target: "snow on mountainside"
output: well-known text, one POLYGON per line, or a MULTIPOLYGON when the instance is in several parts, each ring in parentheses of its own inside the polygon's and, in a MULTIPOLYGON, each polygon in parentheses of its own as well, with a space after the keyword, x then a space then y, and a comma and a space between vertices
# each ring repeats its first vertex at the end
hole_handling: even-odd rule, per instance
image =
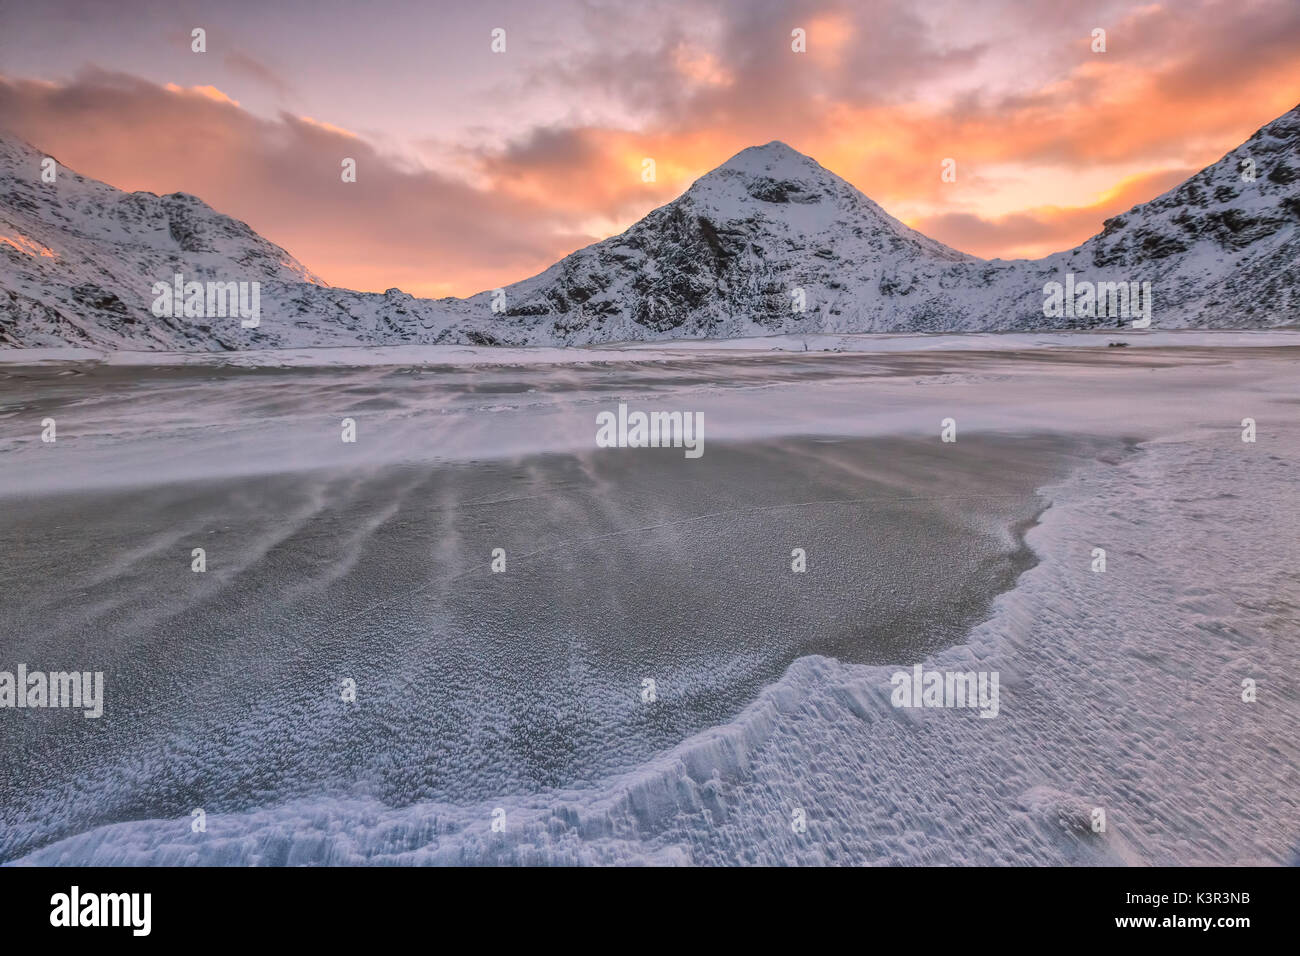
MULTIPOLYGON (((1117 326, 1117 318, 1045 318, 1043 287, 1072 273, 1082 282, 1151 282, 1154 326, 1167 328, 1258 327, 1300 323, 1300 184, 1300 106, 1257 132, 1243 145, 1178 187, 1105 223, 1104 231, 1076 248, 1033 261, 981 260, 951 250, 898 223, 846 182, 780 142, 746 150, 622 234, 572 254, 537 277, 506 288, 509 321, 499 323, 503 341, 572 344, 640 339, 816 332, 986 331, 1117 326), (807 312, 793 311, 791 294, 804 289, 807 312), (1254 180, 1243 180, 1244 160, 1253 161, 1254 180)), ((487 306, 481 295, 468 301, 487 306)))
POLYGON ((1170 327, 1255 327, 1300 323, 1300 105, 1259 130, 1241 146, 1174 189, 1105 223, 1103 231, 1077 248, 1045 259, 1065 269, 1117 272, 1152 280, 1156 287, 1158 324, 1170 327))
POLYGON ((58 165, 54 184, 41 180, 43 154, 13 137, 0 136, 0 346, 92 345, 133 350, 212 350, 435 340, 418 332, 445 327, 446 306, 393 291, 379 295, 330 288, 283 249, 261 237, 245 224, 217 212, 192 195, 176 193, 160 197, 148 192, 127 193, 58 165), (170 283, 177 272, 187 281, 259 281, 262 320, 257 328, 243 329, 238 318, 192 318, 153 315, 153 283, 170 283))
MULTIPOLYGON (((682 197, 652 212, 622 234, 573 253, 537 277, 506 287, 507 316, 522 327, 530 341, 601 342, 662 337, 759 335, 792 330, 850 331, 884 319, 903 296, 914 313, 941 321, 946 301, 934 281, 951 264, 977 261, 905 227, 845 181, 784 144, 775 142, 746 149, 693 184, 682 197), (801 289, 806 312, 794 312, 795 297, 801 289)), ((468 301, 486 306, 491 298, 485 293, 468 301)))
POLYGON ((1116 326, 1121 318, 1044 317, 1044 283, 1064 280, 1152 283, 1154 326, 1162 328, 1262 327, 1300 323, 1300 106, 1261 129, 1243 145, 1175 189, 1106 222, 1102 232, 1076 248, 1033 261, 986 261, 955 251, 904 226, 842 179, 779 141, 744 150, 621 234, 573 253, 538 275, 505 288, 505 312, 493 314, 491 291, 465 299, 422 300, 393 289, 381 295, 329 288, 282 249, 190 196, 125 193, 60 166, 56 184, 40 181, 41 153, 13 138, 0 137, 0 346, 98 345, 111 348, 198 350, 447 342, 520 345, 574 345, 635 340, 825 332, 1016 330, 1116 326), (188 279, 261 282, 261 323, 243 330, 237 318, 154 317, 150 287, 179 271, 188 279))

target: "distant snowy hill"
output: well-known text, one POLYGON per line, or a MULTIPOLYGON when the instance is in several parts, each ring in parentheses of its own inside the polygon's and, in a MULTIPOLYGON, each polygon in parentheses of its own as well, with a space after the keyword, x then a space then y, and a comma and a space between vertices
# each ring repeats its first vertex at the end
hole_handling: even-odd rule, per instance
POLYGON ((986 261, 955 251, 904 226, 842 179, 779 141, 744 150, 621 234, 573 253, 539 275, 504 288, 504 312, 493 314, 491 291, 465 299, 423 300, 399 292, 361 293, 324 286, 287 252, 191 196, 123 192, 59 166, 57 183, 41 182, 41 152, 13 138, 0 137, 0 346, 96 345, 110 348, 192 350, 448 342, 521 345, 573 345, 638 340, 825 332, 1016 330, 1116 326, 1116 318, 1045 317, 1043 286, 1073 273, 1078 281, 1151 282, 1156 328, 1244 328, 1300 324, 1300 106, 1261 129, 1243 145, 1175 189, 1106 222, 1102 232, 1076 248, 1034 261, 986 261), (188 280, 260 281, 262 323, 252 330, 229 318, 155 317, 150 286, 179 272, 188 280))
MULTIPOLYGON (((314 345, 344 345, 436 340, 418 335, 428 327, 446 328, 448 305, 400 293, 370 294, 330 288, 283 249, 258 235, 244 223, 220 214, 195 197, 180 192, 161 197, 145 192, 127 193, 58 165, 54 184, 41 180, 43 153, 17 139, 0 135, 0 346, 44 347, 68 344, 139 350, 219 350, 314 345), (256 329, 242 329, 237 318, 158 317, 151 312, 153 283, 170 281, 177 272, 187 280, 260 282, 262 322, 256 329)), ((447 302, 463 316, 470 311, 454 299, 447 302)))

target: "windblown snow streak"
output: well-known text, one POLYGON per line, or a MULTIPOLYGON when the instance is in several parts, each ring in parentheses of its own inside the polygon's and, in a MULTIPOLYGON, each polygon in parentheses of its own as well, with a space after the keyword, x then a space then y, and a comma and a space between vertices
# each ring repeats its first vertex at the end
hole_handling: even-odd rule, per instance
POLYGON ((1149 444, 1122 465, 1091 468, 1049 491, 1056 503, 1029 537, 1043 562, 996 602, 993 616, 965 643, 932 659, 933 668, 1000 670, 1004 710, 989 722, 972 712, 896 710, 889 702, 891 667, 854 666, 826 657, 802 657, 733 722, 702 732, 669 752, 596 788, 472 804, 425 803, 395 808, 373 799, 326 796, 209 818, 207 834, 190 835, 184 819, 135 821, 96 829, 34 852, 20 862, 34 864, 574 863, 1239 864, 1289 860, 1300 836, 1300 759, 1293 730, 1300 718, 1300 680, 1295 641, 1300 530, 1293 510, 1280 515, 1267 502, 1283 500, 1292 486, 1300 434, 1288 428, 1285 455, 1244 455, 1207 432, 1149 444), (1087 546, 1100 539, 1129 564, 1102 581, 1087 572, 1087 546), (1267 674, 1267 699, 1251 707, 1236 700, 1242 677, 1267 674), (490 811, 503 803, 512 822, 507 834, 489 832, 490 811), (807 813, 809 833, 794 834, 788 822, 795 806, 807 813), (1089 819, 1094 806, 1107 809, 1108 831, 1094 834, 1089 819), (1216 558, 1170 561, 1168 555, 1210 555, 1216 558))

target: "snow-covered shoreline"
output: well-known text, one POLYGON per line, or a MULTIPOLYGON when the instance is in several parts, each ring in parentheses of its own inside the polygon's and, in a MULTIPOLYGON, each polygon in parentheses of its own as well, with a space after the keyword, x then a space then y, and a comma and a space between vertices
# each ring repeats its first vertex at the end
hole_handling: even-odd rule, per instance
POLYGON ((998 352, 1047 349, 1108 348, 1117 343, 1139 348, 1265 348, 1300 347, 1300 329, 1242 330, 1146 330, 1118 329, 1109 331, 898 334, 816 334, 727 339, 686 339, 671 341, 633 342, 597 347, 500 347, 453 345, 348 346, 205 352, 125 351, 70 347, 36 348, 0 348, 0 366, 20 366, 87 363, 120 366, 320 367, 548 365, 689 360, 723 354, 732 359, 786 352, 805 354, 943 352, 979 351, 998 352))
POLYGON ((17 492, 92 490, 122 480, 161 482, 217 476, 231 459, 254 475, 338 465, 314 448, 339 449, 337 415, 320 412, 318 394, 358 388, 398 405, 365 416, 367 462, 470 460, 591 447, 595 410, 634 395, 702 408, 717 440, 796 435, 937 435, 942 417, 956 414, 963 439, 941 447, 965 455, 965 436, 984 432, 1124 437, 1142 440, 1139 452, 1086 465, 1042 491, 1052 504, 1026 538, 1039 558, 959 645, 925 659, 927 669, 998 670, 1002 704, 996 720, 967 711, 896 710, 889 701, 891 668, 849 664, 823 656, 801 656, 735 716, 587 790, 393 807, 362 795, 325 792, 240 813, 209 812, 206 834, 190 834, 188 818, 126 821, 68 837, 13 861, 32 864, 629 863, 1065 863, 1242 864, 1287 862, 1300 842, 1300 649, 1294 637, 1300 628, 1300 516, 1294 506, 1300 432, 1295 414, 1292 352, 1175 350, 1133 358, 1092 350, 1087 353, 844 360, 834 375, 811 374, 793 355, 738 367, 654 368, 607 389, 605 369, 507 371, 436 391, 427 377, 386 371, 245 376, 189 375, 184 410, 174 404, 175 381, 120 370, 131 389, 101 389, 94 376, 32 375, 22 409, 7 420, 6 479, 17 492), (57 465, 32 428, 57 398, 71 454, 57 465), (796 807, 807 813, 808 833, 793 833, 789 817, 796 807), (497 805, 508 811, 506 834, 489 829, 497 805), (1109 553, 1106 573, 1090 570, 1096 546, 1109 553), (1246 678, 1258 682, 1258 703, 1240 700, 1246 678), (1257 441, 1242 442, 1241 421, 1257 421, 1257 441), (1091 831, 1092 810, 1106 811, 1107 832, 1091 831), (301 454, 286 454, 284 443, 300 431, 301 454))
POLYGON ((1041 561, 995 601, 990 619, 974 628, 967 642, 926 660, 931 668, 999 670, 1003 681, 1002 712, 992 721, 964 711, 894 709, 890 704, 889 667, 852 666, 824 657, 801 657, 732 722, 703 732, 648 763, 597 788, 503 801, 510 823, 506 833, 491 832, 493 801, 475 807, 424 803, 398 809, 363 799, 310 798, 240 814, 209 815, 207 834, 191 834, 185 820, 134 821, 95 829, 33 852, 17 864, 371 864, 510 863, 1242 864, 1289 861, 1300 840, 1300 765, 1294 731, 1300 712, 1300 646, 1294 641, 1294 569, 1300 562, 1296 515, 1279 514, 1271 503, 1292 486, 1300 429, 1272 434, 1269 445, 1245 446, 1235 434, 1201 429, 1148 443, 1119 463, 1088 465, 1047 490, 1054 503, 1028 537, 1041 561), (1089 552, 1100 541, 1111 554, 1106 574, 1091 572, 1089 552), (1261 684, 1258 703, 1241 702, 1241 681, 1250 676, 1261 684), (807 833, 789 827, 794 807, 806 812, 807 833), (1096 807, 1106 812, 1105 833, 1089 825, 1096 807), (1157 566, 1152 557, 1175 553, 1188 559, 1157 566))

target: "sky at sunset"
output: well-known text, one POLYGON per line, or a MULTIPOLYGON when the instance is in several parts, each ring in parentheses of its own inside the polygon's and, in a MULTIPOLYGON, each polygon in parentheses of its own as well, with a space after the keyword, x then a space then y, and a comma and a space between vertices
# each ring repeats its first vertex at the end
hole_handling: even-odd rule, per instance
POLYGON ((584 244, 617 233, 744 147, 780 139, 844 177, 902 221, 958 249, 986 257, 1037 257, 1072 246, 1100 230, 1103 219, 1154 197, 1237 146, 1259 127, 1300 102, 1300 0, 1192 0, 1151 3, 1044 0, 665 2, 522 0, 515 2, 242 2, 40 0, 0 5, 0 124, 77 171, 127 190, 192 193, 279 244, 331 284, 376 292, 395 286, 419 296, 465 295, 525 278, 584 244), (341 182, 340 161, 357 159, 357 183, 341 182), (192 28, 206 29, 206 53, 191 52, 192 28), (491 31, 506 29, 506 52, 491 52, 491 31), (794 28, 806 30, 807 53, 790 50, 794 28), (957 182, 940 179, 943 159, 956 159, 957 182), (657 181, 641 181, 645 157, 656 159, 657 181), (1092 52, 1094 28, 1106 30, 1106 53, 1092 52))

